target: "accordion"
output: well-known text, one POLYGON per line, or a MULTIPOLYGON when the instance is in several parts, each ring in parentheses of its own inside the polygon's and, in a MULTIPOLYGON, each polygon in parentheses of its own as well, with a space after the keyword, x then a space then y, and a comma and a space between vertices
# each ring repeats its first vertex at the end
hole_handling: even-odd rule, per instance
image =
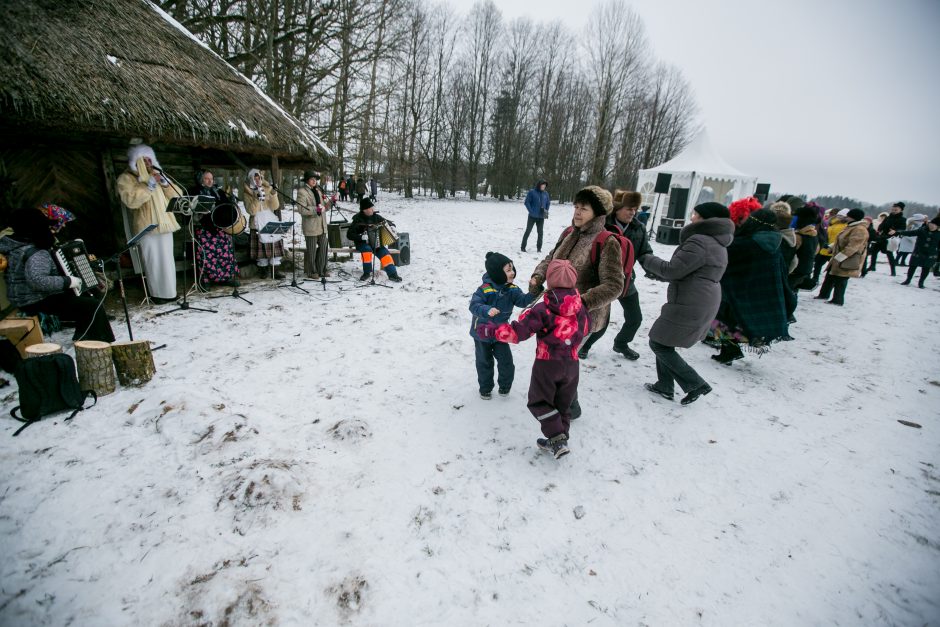
POLYGON ((64 274, 77 277, 81 280, 82 285, 73 289, 77 297, 98 287, 98 280, 92 268, 83 240, 75 239, 64 243, 53 251, 53 257, 60 269, 64 274))

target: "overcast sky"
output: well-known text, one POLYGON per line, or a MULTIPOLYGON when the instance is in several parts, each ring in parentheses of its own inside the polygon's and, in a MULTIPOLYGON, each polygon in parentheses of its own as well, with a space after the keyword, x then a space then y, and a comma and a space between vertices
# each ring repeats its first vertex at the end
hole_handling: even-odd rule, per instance
MULTIPOLYGON (((939 0, 635 0, 628 3, 642 16, 656 57, 679 67, 694 88, 702 123, 706 126, 719 153, 733 166, 770 184, 776 193, 840 194, 879 204, 902 199, 940 204, 940 12, 939 0)), ((506 19, 525 16, 540 22, 559 19, 580 34, 597 0, 495 0, 506 19)), ((473 0, 445 0, 465 16, 473 0)))

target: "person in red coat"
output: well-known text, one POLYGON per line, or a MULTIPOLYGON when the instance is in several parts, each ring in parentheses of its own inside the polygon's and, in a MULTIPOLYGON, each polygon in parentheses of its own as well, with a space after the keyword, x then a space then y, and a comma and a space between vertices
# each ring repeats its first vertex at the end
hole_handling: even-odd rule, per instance
POLYGON ((528 396, 528 409, 539 422, 544 438, 536 439, 540 449, 551 451, 557 459, 569 453, 567 444, 571 415, 570 404, 576 396, 579 377, 579 362, 577 350, 582 340, 590 331, 590 318, 576 288, 577 272, 568 260, 553 260, 548 265, 546 276, 547 290, 538 304, 522 313, 517 321, 498 325, 487 323, 476 326, 480 337, 493 337, 500 342, 517 343, 535 335, 537 339, 535 360, 533 366, 528 396))

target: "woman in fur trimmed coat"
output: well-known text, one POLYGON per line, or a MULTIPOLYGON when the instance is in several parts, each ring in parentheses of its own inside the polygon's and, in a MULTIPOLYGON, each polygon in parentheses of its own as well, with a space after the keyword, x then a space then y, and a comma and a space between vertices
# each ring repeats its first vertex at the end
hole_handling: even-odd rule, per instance
MULTIPOLYGON (((868 226, 863 210, 856 208, 846 212, 845 216, 849 221, 845 229, 839 232, 832 247, 832 258, 829 263, 826 276, 823 282, 820 292, 815 298, 825 300, 830 304, 839 305, 844 305, 844 297, 849 278, 860 277, 869 241, 868 226), (832 294, 832 301, 828 300, 832 294)), ((830 240, 832 237, 832 227, 830 227, 830 240)))
MULTIPOLYGON (((604 328, 609 322, 611 302, 621 295, 625 280, 621 258, 622 253, 619 241, 614 237, 607 237, 595 264, 591 262, 591 251, 599 234, 606 230, 606 218, 612 212, 613 200, 610 192, 597 186, 588 186, 578 191, 573 200, 574 210, 571 227, 565 229, 549 255, 538 264, 530 278, 529 291, 534 294, 540 294, 549 263, 555 259, 569 260, 577 273, 576 288, 590 316, 592 333, 604 328)), ((572 418, 578 418, 581 414, 581 408, 576 398, 571 405, 572 418)))
POLYGON ((669 282, 667 301, 649 333, 650 346, 656 356, 658 382, 645 385, 646 389, 669 400, 674 398, 674 386, 676 381, 686 394, 682 401, 683 406, 692 402, 713 389, 676 352, 676 347, 689 348, 704 338, 721 302, 721 288, 719 284, 728 263, 727 248, 733 239, 734 226, 727 208, 717 202, 699 204, 692 212, 691 222, 680 231, 680 243, 669 262, 649 253, 638 260, 651 277, 669 282))
POLYGON ((555 259, 564 259, 571 262, 578 274, 577 288, 591 317, 591 333, 596 332, 605 327, 610 318, 610 304, 622 294, 624 283, 620 242, 615 237, 607 237, 596 265, 591 262, 591 250, 595 239, 605 228, 605 222, 612 209, 612 195, 606 190, 596 186, 587 186, 575 194, 572 228, 565 230, 552 250, 536 267, 529 282, 530 292, 540 293, 549 262, 555 259))

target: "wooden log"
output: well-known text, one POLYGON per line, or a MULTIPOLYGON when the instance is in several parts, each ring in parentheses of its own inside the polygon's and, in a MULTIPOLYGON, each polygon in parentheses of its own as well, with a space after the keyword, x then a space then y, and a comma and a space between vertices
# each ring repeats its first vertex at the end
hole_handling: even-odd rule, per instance
POLYGON ((74 344, 79 383, 82 390, 93 390, 100 397, 114 392, 116 387, 116 380, 112 355, 112 349, 110 343, 98 341, 76 341, 74 344))
POLYGON ((140 386, 151 380, 156 371, 150 347, 149 341, 129 341, 111 343, 112 356, 118 379, 122 386, 140 386))
POLYGON ((60 345, 53 343, 38 343, 25 348, 26 357, 30 358, 53 354, 62 353, 62 348, 60 345))

